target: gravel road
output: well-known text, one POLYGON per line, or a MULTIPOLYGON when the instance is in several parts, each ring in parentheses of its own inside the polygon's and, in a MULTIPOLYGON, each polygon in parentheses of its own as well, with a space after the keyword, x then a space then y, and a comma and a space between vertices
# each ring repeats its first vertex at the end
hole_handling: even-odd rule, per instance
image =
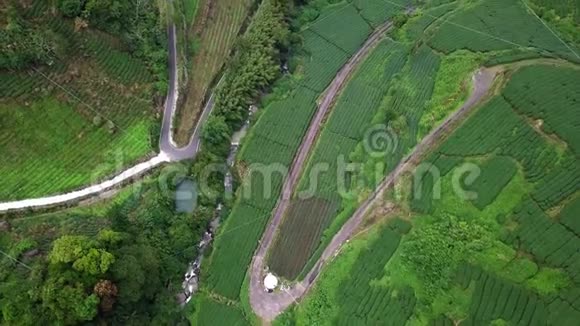
MULTIPOLYGON (((264 258, 272 243, 273 237, 281 222, 282 218, 290 203, 290 199, 298 181, 305 162, 323 123, 325 117, 335 100, 337 95, 344 84, 356 67, 382 39, 382 35, 393 25, 389 22, 378 27, 370 36, 361 47, 340 70, 324 93, 314 117, 293 161, 290 172, 283 185, 283 189, 270 222, 260 241, 260 245, 253 259, 251 267, 250 294, 251 305, 258 315, 267 320, 271 320, 284 309, 292 303, 294 294, 292 292, 299 291, 296 287, 292 288, 288 294, 279 295, 274 293, 264 293, 262 282, 264 267, 264 258), (276 300, 272 300, 275 296, 276 300)), ((302 295, 296 292, 296 296, 302 295)))
MULTIPOLYGON (((267 322, 271 321, 293 303, 305 295, 315 282, 324 264, 331 258, 359 227, 364 217, 368 213, 372 206, 382 199, 385 191, 395 183, 402 173, 412 168, 413 162, 417 162, 439 141, 475 108, 479 102, 483 100, 488 93, 495 78, 495 74, 493 70, 482 69, 474 73, 472 80, 474 87, 472 94, 464 104, 424 138, 398 165, 360 206, 351 217, 334 237, 314 266, 302 281, 293 285, 288 289, 272 293, 265 292, 262 283, 264 272, 264 258, 271 244, 273 236, 281 221, 284 211, 288 207, 289 199, 295 186, 305 158, 320 127, 321 120, 314 120, 310 127, 291 169, 291 173, 285 182, 283 194, 274 211, 273 217, 263 237, 259 248, 254 258, 251 266, 250 295, 250 302, 255 313, 267 322)), ((329 107, 322 107, 325 103, 329 105, 340 87, 333 87, 334 82, 342 84, 345 78, 344 68, 352 70, 353 63, 349 66, 350 60, 336 77, 326 94, 319 111, 326 111, 329 107)), ((368 50, 369 41, 376 42, 372 37, 365 44, 357 54, 368 50)))

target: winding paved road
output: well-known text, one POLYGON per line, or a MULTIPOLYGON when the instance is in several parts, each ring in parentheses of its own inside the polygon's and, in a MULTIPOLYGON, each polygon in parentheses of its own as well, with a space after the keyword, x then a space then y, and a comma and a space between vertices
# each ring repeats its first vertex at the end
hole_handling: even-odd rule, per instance
POLYGON ((160 153, 147 161, 138 164, 125 170, 112 178, 94 185, 78 190, 63 194, 37 198, 0 203, 0 213, 15 210, 30 208, 48 207, 69 202, 76 201, 98 194, 124 182, 135 178, 163 163, 195 158, 199 150, 201 127, 205 122, 213 109, 213 93, 209 99, 204 108, 189 142, 185 147, 178 148, 172 140, 172 125, 175 115, 178 97, 177 56, 176 44, 175 25, 170 25, 168 31, 169 88, 165 103, 159 143, 160 153))
POLYGON ((185 159, 193 159, 199 150, 201 130, 203 125, 209 116, 213 108, 214 100, 213 92, 205 105, 189 142, 185 147, 178 148, 172 137, 173 133, 172 129, 176 111, 178 96, 177 57, 175 25, 168 27, 169 77, 169 81, 170 85, 165 104, 159 144, 160 151, 168 156, 171 161, 177 161, 185 159))
MULTIPOLYGON (((305 295, 314 283, 324 265, 351 236, 354 231, 358 229, 365 215, 370 211, 371 207, 383 198, 384 191, 393 185, 403 172, 408 170, 438 141, 464 118, 482 101, 491 88, 496 75, 495 71, 490 69, 483 69, 474 73, 472 80, 475 89, 463 106, 452 114, 442 123, 427 135, 397 166, 381 183, 376 189, 359 207, 351 217, 334 237, 314 266, 305 277, 303 281, 297 283, 287 289, 272 293, 265 292, 262 283, 264 275, 264 259, 272 242, 272 238, 281 222, 283 214, 288 205, 290 197, 296 184, 297 177, 292 173, 300 173, 304 160, 299 157, 306 157, 312 141, 310 135, 316 135, 320 126, 320 121, 314 121, 311 125, 291 169, 291 173, 285 182, 284 191, 276 207, 271 221, 263 237, 259 247, 253 259, 250 272, 250 301, 252 308, 256 314, 266 321, 271 321, 293 303, 305 295)), ((325 97, 334 98, 339 87, 335 88, 331 87, 325 97)), ((343 67, 333 82, 337 79, 342 83, 341 76, 343 67)), ((322 103, 332 103, 331 99, 322 103)), ((322 108, 318 110, 327 110, 328 108, 322 108)))

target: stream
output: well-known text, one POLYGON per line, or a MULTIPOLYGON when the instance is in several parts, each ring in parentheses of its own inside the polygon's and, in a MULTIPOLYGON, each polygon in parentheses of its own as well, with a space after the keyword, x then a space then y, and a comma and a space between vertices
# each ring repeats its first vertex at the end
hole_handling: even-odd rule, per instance
MULTIPOLYGON (((205 251, 213 240, 219 226, 223 207, 223 203, 218 203, 214 213, 214 217, 209 224, 202 236, 202 240, 197 244, 198 250, 198 255, 187 267, 182 284, 182 292, 177 294, 177 301, 182 306, 189 302, 199 287, 199 274, 205 251)), ((257 107, 253 105, 249 107, 249 114, 248 118, 240 129, 233 134, 230 145, 230 150, 226 162, 228 169, 224 177, 224 186, 226 198, 233 196, 233 179, 231 171, 235 162, 235 157, 238 151, 241 141, 247 133, 252 115, 256 112, 257 107)), ((195 190, 195 182, 188 180, 184 180, 178 187, 176 194, 175 203, 177 211, 193 211, 197 200, 195 190), (193 195, 188 197, 179 195, 188 192, 193 195)))

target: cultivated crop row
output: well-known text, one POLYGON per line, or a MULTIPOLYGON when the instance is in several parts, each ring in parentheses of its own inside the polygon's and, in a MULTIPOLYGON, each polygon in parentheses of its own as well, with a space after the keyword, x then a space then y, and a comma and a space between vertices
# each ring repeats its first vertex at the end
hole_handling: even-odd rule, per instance
POLYGON ((344 4, 333 9, 334 12, 330 12, 318 21, 309 26, 309 31, 317 35, 322 39, 325 40, 338 49, 344 52, 350 56, 356 52, 362 45, 367 36, 371 33, 372 29, 364 20, 353 5, 346 2, 344 4), (337 28, 337 26, 348 26, 348 28, 337 28))
POLYGON ((477 196, 473 203, 478 209, 482 210, 494 201, 501 191, 510 181, 518 169, 510 157, 495 156, 483 162, 479 167, 481 170, 479 177, 475 180, 473 184, 469 185, 466 190, 473 191, 477 196))
MULTIPOLYGON (((300 87, 291 91, 284 100, 279 101, 275 101, 268 106, 268 110, 269 114, 262 114, 253 131, 257 139, 276 144, 283 147, 287 147, 296 148, 301 141, 301 137, 309 126, 303 122, 310 120, 315 111, 316 107, 315 101, 317 94, 305 87, 300 87), (298 124, 295 122, 302 122, 298 124)), ((259 162, 264 164, 278 162, 286 162, 290 159, 287 156, 279 157, 287 151, 280 151, 276 150, 270 151, 263 149, 269 149, 261 144, 255 144, 251 141, 243 152, 243 160, 250 162, 259 162), (272 153, 272 157, 269 157, 268 153, 272 153)))
POLYGON ((372 281, 382 279, 385 266, 399 246, 401 235, 409 230, 410 225, 401 220, 396 220, 379 232, 379 237, 360 253, 350 271, 348 280, 342 282, 337 294, 336 299, 340 307, 338 315, 334 321, 341 325, 363 325, 391 324, 395 325, 404 324, 413 312, 416 302, 413 290, 409 288, 404 288, 395 290, 382 285, 371 285, 372 281))
POLYGON ((270 250, 269 265, 272 270, 277 272, 282 271, 279 275, 289 278, 292 278, 299 274, 310 254, 315 250, 323 230, 328 226, 329 218, 335 214, 337 209, 337 203, 323 199, 317 198, 312 198, 303 200, 297 199, 293 200, 287 212, 286 218, 297 222, 291 223, 283 223, 279 230, 279 236, 275 246, 270 250), (299 239, 296 235, 300 235, 299 239))
POLYGON ((580 216, 580 198, 576 198, 570 202, 564 207, 560 213, 560 222, 570 230, 576 234, 576 236, 580 236, 580 218, 577 217, 580 216))
POLYGON ((456 166, 463 161, 463 157, 453 156, 447 156, 442 154, 436 153, 424 161, 427 167, 431 165, 438 171, 438 176, 431 174, 429 169, 425 169, 424 171, 415 171, 415 177, 412 190, 413 194, 410 199, 410 206, 413 211, 420 213, 433 213, 433 192, 435 189, 435 184, 442 181, 435 178, 444 177, 456 166), (421 183, 416 185, 415 182, 421 183))
POLYGON ((576 283, 580 284, 580 239, 572 232, 559 223, 552 221, 533 200, 527 200, 520 205, 516 210, 514 216, 519 225, 510 240, 517 241, 527 251, 533 254, 537 260, 544 262, 552 266, 564 268, 567 273, 576 283))
POLYGON ((110 42, 105 41, 102 37, 96 37, 89 34, 85 41, 85 45, 87 50, 103 70, 124 84, 141 83, 147 82, 151 80, 151 76, 145 66, 139 61, 135 59, 126 52, 122 52, 112 48, 110 42))
POLYGON ((54 88, 54 86, 50 86, 49 82, 42 78, 33 78, 30 76, 35 74, 32 71, 30 72, 1 72, 0 77, 3 81, 0 86, 0 96, 5 99, 20 99, 24 101, 31 100, 40 95, 48 95, 47 87, 54 88))
POLYGON ((547 145, 545 141, 534 130, 530 125, 515 113, 510 105, 500 97, 496 97, 480 109, 441 146, 439 152, 449 155, 462 156, 475 156, 484 155, 497 150, 499 154, 513 157, 522 165, 527 179, 534 182, 543 175, 548 167, 556 163, 558 159, 554 148, 547 145))
POLYGON ((0 173, 3 177, 4 185, 0 199, 19 199, 27 197, 38 197, 70 190, 111 174, 123 166, 131 163, 149 152, 151 144, 151 122, 148 118, 152 104, 148 73, 142 65, 128 55, 114 49, 114 43, 109 36, 90 31, 74 32, 71 20, 55 19, 48 24, 49 28, 66 40, 56 52, 51 66, 15 72, 8 71, 2 72, 3 82, 0 88, 0 95, 5 99, 0 114, 10 127, 2 129, 1 150, 6 154, 0 161, 0 173), (99 44, 99 49, 88 50, 87 44, 99 44), (106 57, 112 51, 120 55, 117 59, 106 57), (120 84, 118 80, 131 81, 131 86, 120 84), (103 64, 110 64, 111 70, 101 69, 103 64), (141 84, 134 83, 139 75, 141 84))
MULTIPOLYGON (((406 49, 394 42, 386 41, 379 45, 361 65, 340 96, 325 126, 313 151, 308 165, 303 174, 302 181, 299 187, 299 193, 307 191, 319 200, 329 201, 334 208, 340 208, 339 182, 345 186, 349 186, 348 176, 336 174, 340 158, 346 163, 357 145, 362 139, 379 107, 381 100, 385 96, 394 75, 402 69, 406 59, 406 49), (310 179, 311 171, 325 165, 325 171, 310 179)), ((287 213, 279 231, 272 252, 269 261, 273 270, 277 273, 291 279, 296 277, 320 243, 320 236, 336 215, 337 209, 325 210, 323 214, 311 214, 291 210, 287 213), (304 239, 301 232, 311 227, 317 236, 304 239), (289 269, 281 268, 287 265, 293 266, 289 269)))
POLYGON ((226 325, 237 326, 250 325, 239 308, 214 301, 206 296, 202 296, 198 307, 199 311, 197 315, 196 325, 226 325))
MULTIPOLYGON (((279 197, 283 179, 279 173, 272 174, 272 181, 265 186, 272 191, 267 192, 260 178, 250 177, 252 166, 275 163, 289 168, 316 107, 315 101, 320 92, 327 86, 351 54, 336 46, 345 39, 343 35, 328 32, 338 28, 336 23, 347 19, 352 19, 351 13, 347 10, 336 10, 332 8, 324 12, 319 19, 312 24, 324 37, 308 29, 301 32, 304 38, 304 56, 301 57, 303 66, 298 80, 299 86, 295 87, 268 104, 248 138, 246 144, 240 153, 240 166, 246 167, 243 183, 258 183, 249 193, 241 194, 220 234, 216 240, 216 246, 209 264, 207 283, 209 288, 219 294, 237 300, 246 269, 276 202, 279 197), (343 18, 333 19, 333 15, 344 15, 343 18)), ((349 37, 354 38, 347 44, 362 44, 367 36, 369 30, 353 26, 354 32, 349 37)), ((359 20, 353 20, 352 24, 359 24, 359 20)))
POLYGON ((566 143, 577 157, 580 156, 580 132, 578 128, 580 124, 580 87, 580 70, 566 67, 555 67, 547 65, 537 65, 520 68, 512 78, 503 93, 507 99, 517 111, 535 120, 541 119, 541 129, 548 134, 553 134, 566 143))
POLYGON ((430 42, 433 47, 444 52, 449 53, 459 49, 466 49, 480 52, 532 47, 556 53, 567 53, 568 49, 535 17, 528 13, 520 1, 516 0, 484 0, 470 8, 456 12, 447 22, 443 22, 439 29, 430 42))
POLYGON ((301 83, 305 86, 318 92, 322 92, 336 74, 339 69, 347 61, 350 54, 333 44, 329 41, 324 39, 317 34, 309 30, 307 30, 302 33, 304 40, 304 49, 309 53, 302 58, 305 73, 301 83))
POLYGON ((447 4, 444 4, 438 7, 432 8, 425 11, 419 14, 419 16, 413 18, 408 21, 404 28, 404 32, 407 39, 412 40, 417 40, 423 37, 426 30, 429 27, 438 19, 449 12, 457 8, 458 4, 456 3, 451 3, 447 4))
POLYGON ((580 189, 580 166, 578 160, 571 156, 565 156, 560 164, 554 167, 546 174, 542 178, 538 183, 535 190, 532 194, 533 197, 536 201, 543 209, 547 209, 556 206, 565 199, 570 197, 580 189))
POLYGON ((355 7, 359 10, 361 16, 374 27, 402 12, 413 3, 409 0, 354 0, 353 3, 355 7))
POLYGON ((457 273, 457 279, 466 289, 471 282, 475 282, 475 289, 472 295, 471 304, 469 310, 469 318, 464 322, 469 325, 477 325, 490 323, 492 320, 502 319, 514 325, 530 325, 530 323, 545 324, 547 319, 548 312, 545 303, 538 296, 519 286, 509 282, 500 279, 480 270, 479 268, 468 265, 463 265, 457 273))

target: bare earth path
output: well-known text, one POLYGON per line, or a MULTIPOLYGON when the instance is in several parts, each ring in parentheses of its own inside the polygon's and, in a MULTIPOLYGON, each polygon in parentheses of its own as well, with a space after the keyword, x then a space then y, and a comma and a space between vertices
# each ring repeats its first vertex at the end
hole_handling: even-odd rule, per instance
MULTIPOLYGON (((291 168, 291 172, 284 185, 283 193, 274 211, 273 217, 263 237, 259 248, 252 262, 250 273, 250 303, 255 313, 267 322, 271 321, 293 303, 305 295, 314 283, 324 265, 337 251, 359 226, 365 216, 374 204, 383 198, 385 190, 392 186, 402 173, 411 168, 413 163, 419 160, 430 148, 469 114, 488 93, 496 76, 496 71, 489 69, 483 69, 474 73, 472 80, 474 87, 472 94, 462 107, 449 116, 446 120, 424 137, 422 141, 398 165, 360 206, 351 217, 334 237, 314 266, 302 281, 285 290, 272 293, 265 292, 262 283, 264 271, 264 258, 271 244, 273 236, 281 221, 284 211, 287 207, 304 160, 312 144, 312 140, 320 127, 320 120, 314 120, 291 168)), ((332 103, 332 99, 325 100, 329 97, 334 98, 336 92, 340 87, 333 88, 332 84, 323 103, 332 103)), ((334 80, 339 79, 339 83, 344 82, 343 72, 345 68, 350 69, 347 63, 334 80)), ((365 45, 371 40, 371 36, 365 45)))
POLYGON ((252 262, 251 269, 250 296, 252 306, 261 317, 266 319, 270 316, 275 316, 292 302, 292 297, 280 298, 280 301, 270 301, 271 297, 276 294, 263 295, 262 276, 264 258, 272 242, 273 237, 281 222, 283 216, 289 205, 292 194, 300 176, 304 164, 322 125, 324 118, 331 107, 343 85, 361 60, 365 58, 380 41, 387 30, 393 25, 389 22, 377 28, 369 37, 361 47, 340 70, 324 93, 314 117, 293 161, 289 174, 284 183, 281 195, 275 208, 271 221, 263 235, 258 249, 252 262))

